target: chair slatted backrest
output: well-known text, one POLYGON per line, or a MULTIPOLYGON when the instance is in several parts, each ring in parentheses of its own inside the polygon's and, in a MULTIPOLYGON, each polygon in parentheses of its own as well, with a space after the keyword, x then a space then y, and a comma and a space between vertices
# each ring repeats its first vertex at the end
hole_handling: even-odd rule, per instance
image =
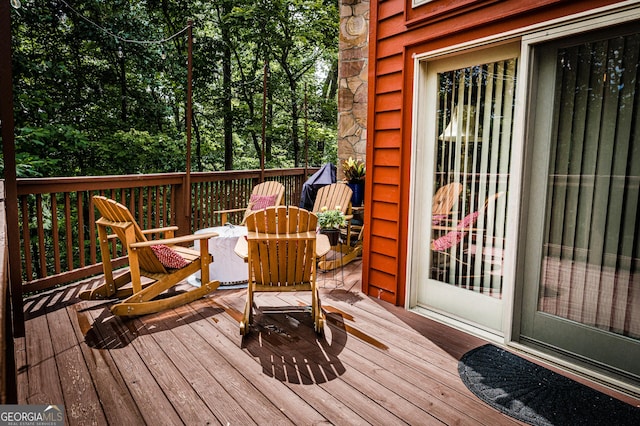
MULTIPOLYGON (((252 191, 251 197, 266 197, 275 196, 274 202, 273 206, 280 206, 284 197, 285 188, 284 185, 279 182, 275 181, 265 181, 255 186, 252 191)), ((254 211, 253 207, 253 203, 250 201, 245 211, 243 218, 243 224, 246 220, 247 216, 254 211)))
POLYGON ((246 223, 249 233, 257 233, 248 239, 250 274, 249 280, 260 286, 273 286, 275 292, 284 287, 295 286, 297 290, 310 289, 311 284, 315 279, 315 255, 317 216, 306 210, 293 206, 268 207, 269 208, 255 212, 248 216, 246 223))
MULTIPOLYGON (((136 242, 146 242, 147 240, 145 236, 127 207, 111 199, 101 196, 93 196, 94 203, 102 217, 95 222, 100 227, 110 228, 129 250, 129 244, 136 242)), ((149 246, 137 249, 138 253, 140 268, 146 271, 154 273, 167 273, 167 271, 149 246)))
POLYGON ((333 184, 327 185, 320 188, 317 193, 316 199, 314 203, 313 212, 320 212, 323 207, 326 207, 331 210, 339 206, 341 211, 345 214, 349 214, 351 209, 351 200, 353 192, 345 183, 335 183, 333 184))
POLYGON ((441 215, 446 215, 450 214, 453 207, 458 200, 460 194, 463 188, 463 184, 454 182, 440 187, 436 192, 432 200, 432 216, 441 215))

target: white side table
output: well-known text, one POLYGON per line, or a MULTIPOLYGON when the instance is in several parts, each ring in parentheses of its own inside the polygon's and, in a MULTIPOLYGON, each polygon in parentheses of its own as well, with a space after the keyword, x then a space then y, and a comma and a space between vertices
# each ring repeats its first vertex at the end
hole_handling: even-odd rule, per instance
MULTIPOLYGON (((220 280, 221 287, 242 284, 246 284, 248 279, 248 269, 246 263, 234 253, 234 248, 239 238, 247 235, 247 228, 243 226, 227 225, 223 226, 207 228, 196 231, 195 234, 211 232, 216 232, 219 237, 210 238, 208 244, 209 252, 213 257, 213 261, 210 265, 210 280, 220 280)), ((199 272, 189 277, 189 282, 193 285, 200 285, 200 274, 199 272), (197 281, 197 283, 191 281, 197 281)), ((199 241, 195 241, 195 249, 199 250, 199 241)))

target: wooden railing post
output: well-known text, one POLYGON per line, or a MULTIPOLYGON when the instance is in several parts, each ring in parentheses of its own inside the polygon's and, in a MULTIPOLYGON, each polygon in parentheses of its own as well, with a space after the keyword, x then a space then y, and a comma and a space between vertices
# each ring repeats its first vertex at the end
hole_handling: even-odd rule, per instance
POLYGON ((4 194, 4 181, 0 181, 0 196, 2 199, 0 202, 0 374, 4 379, 0 380, 0 404, 15 403, 17 398, 15 360, 13 337, 12 311, 9 274, 9 254, 7 236, 4 194))
POLYGON ((0 120, 2 127, 4 181, 3 185, 2 198, 10 202, 3 202, 6 213, 5 235, 8 241, 8 252, 12 254, 9 259, 8 280, 4 282, 1 291, 5 292, 4 283, 9 285, 10 303, 4 301, 0 306, 2 316, 10 325, 5 325, 0 337, 5 348, 0 348, 7 356, 2 363, 4 377, 0 397, 0 403, 15 403, 17 398, 16 375, 14 357, 14 338, 25 336, 20 255, 20 245, 18 229, 17 182, 14 129, 12 73, 11 22, 11 13, 9 1, 0 1, 0 76, 0 120))
POLYGON ((187 204, 187 200, 191 200, 191 197, 187 196, 190 190, 186 183, 191 181, 184 175, 181 184, 175 184, 172 189, 173 195, 172 199, 174 203, 175 212, 173 216, 175 220, 175 225, 179 228, 176 234, 178 236, 183 235, 187 235, 191 233, 191 206, 187 204))

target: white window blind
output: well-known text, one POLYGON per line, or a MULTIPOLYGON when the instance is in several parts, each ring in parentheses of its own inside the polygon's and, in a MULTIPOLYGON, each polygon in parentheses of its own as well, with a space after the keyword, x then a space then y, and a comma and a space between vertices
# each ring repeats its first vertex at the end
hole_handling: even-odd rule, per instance
POLYGON ((450 212, 446 215, 433 213, 432 222, 433 237, 431 247, 432 254, 431 278, 460 287, 498 297, 502 295, 502 262, 505 244, 506 204, 512 135, 517 63, 517 58, 504 60, 445 72, 439 74, 437 127, 438 131, 435 156, 435 195, 442 188, 451 184, 460 184, 461 189, 450 212))

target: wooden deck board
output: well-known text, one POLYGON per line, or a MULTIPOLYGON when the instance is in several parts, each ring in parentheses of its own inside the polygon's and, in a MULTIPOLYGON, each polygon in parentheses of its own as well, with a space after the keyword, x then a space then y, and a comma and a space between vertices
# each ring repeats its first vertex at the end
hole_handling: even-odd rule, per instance
MULTIPOLYGON (((251 356, 251 362, 261 369, 262 374, 271 378, 272 394, 278 393, 280 388, 291 390, 306 404, 314 408, 325 420, 335 424, 369 424, 365 419, 372 413, 359 414, 362 404, 354 404, 363 397, 354 389, 347 384, 335 379, 344 373, 338 360, 327 347, 323 352, 317 344, 310 343, 308 339, 296 339, 292 342, 281 336, 278 329, 265 329, 260 338, 255 334, 249 336, 245 339, 244 346, 251 356)), ((316 338, 310 322, 304 329, 305 333, 316 338)), ((387 412, 379 412, 383 419, 391 419, 387 412)), ((230 331, 235 333, 238 329, 237 324, 233 323, 230 331)), ((366 400, 371 412, 380 409, 371 407, 370 401, 366 400)), ((304 424, 309 421, 302 419, 304 424)), ((275 322, 271 325, 279 326, 275 322)), ((390 424, 387 420, 384 424, 390 424)))
POLYGON ((254 423, 250 416, 245 412, 234 398, 222 385, 216 378, 217 369, 215 365, 208 365, 207 360, 211 351, 211 347, 194 346, 194 340, 201 340, 195 331, 189 327, 178 327, 170 328, 166 325, 172 320, 166 321, 170 315, 172 319, 181 319, 175 311, 172 310, 153 318, 151 323, 145 323, 145 327, 149 333, 175 366, 177 372, 181 374, 197 395, 221 424, 239 424, 248 425, 254 423))
MULTIPOLYGON (((25 368, 20 380, 31 385, 50 382, 48 391, 52 396, 70 392, 75 397, 64 399, 66 410, 73 409, 84 395, 87 411, 104 410, 92 423, 125 424, 153 424, 160 412, 166 424, 417 424, 514 424, 510 419, 469 396, 463 385, 453 386, 442 382, 457 380, 457 361, 415 331, 395 315, 359 292, 359 271, 345 273, 345 285, 339 289, 322 288, 322 300, 327 312, 326 335, 318 341, 307 313, 256 314, 257 328, 243 340, 239 333, 239 319, 245 303, 245 290, 225 290, 177 309, 133 319, 121 319, 110 315, 108 303, 75 301, 73 291, 47 295, 30 301, 28 322, 34 335, 27 338, 27 357, 47 359, 56 352, 41 340, 50 340, 48 321, 56 321, 55 332, 67 335, 59 350, 67 350, 65 365, 77 364, 70 373, 60 373, 57 366, 50 370, 25 368), (83 383, 94 383, 87 393, 73 387, 73 375, 83 383), (393 347, 417 337, 424 341, 410 343, 406 349, 393 347), (69 408, 66 401, 74 401, 69 408), (468 412, 480 413, 475 417, 468 412)), ((261 306, 292 305, 295 309, 310 303, 309 293, 258 294, 257 303, 261 306)), ((458 345, 458 355, 484 342, 466 336, 467 345, 458 345)), ((69 424, 81 424, 87 421, 67 412, 69 424)), ((20 397, 33 399, 33 387, 28 394, 20 397)))
MULTIPOLYGON (((108 351, 104 350, 95 350, 86 344, 79 344, 90 376, 96 388, 97 395, 104 407, 109 407, 105 412, 107 423, 114 424, 139 424, 143 418, 116 364, 108 351)), ((88 332, 91 328, 92 320, 89 316, 77 310, 82 309, 82 303, 77 303, 66 308, 74 331, 79 342, 83 342, 86 338, 88 332), (77 317, 77 321, 72 320, 77 317)))
MULTIPOLYGON (((92 327, 85 333, 85 344, 90 347, 94 358, 103 357, 110 370, 114 375, 121 374, 122 382, 118 380, 118 391, 124 394, 129 393, 142 418, 132 424, 153 424, 157 419, 159 412, 168 424, 181 424, 180 419, 176 411, 158 384, 149 370, 146 363, 130 343, 136 338, 137 332, 112 316, 108 310, 108 306, 101 304, 94 305, 97 309, 91 309, 89 302, 80 302, 85 308, 79 313, 88 315, 88 321, 92 327), (123 388, 121 382, 127 387, 123 388)), ((105 410, 113 411, 122 407, 112 407, 106 406, 105 410)))
POLYGON ((17 366, 19 375, 27 374, 27 383, 24 387, 29 392, 22 401, 28 404, 64 404, 64 399, 62 389, 63 384, 60 380, 55 360, 51 337, 46 316, 40 316, 25 323, 26 353, 25 364, 17 366))
POLYGON ((47 314, 47 318, 58 372, 61 383, 73 383, 73 386, 62 386, 64 398, 64 405, 67 412, 69 423, 84 422, 96 425, 102 425, 107 424, 105 414, 101 407, 90 375, 72 325, 66 309, 56 309, 47 314))
MULTIPOLYGON (((305 320, 310 319, 305 313, 297 315, 291 314, 276 314, 269 317, 267 328, 259 328, 262 339, 256 339, 257 332, 246 338, 246 345, 250 353, 259 358, 264 367, 273 365, 274 376, 286 384, 292 383, 315 384, 337 400, 344 402, 348 401, 349 408, 366 423, 401 424, 400 417, 383 405, 376 402, 374 391, 379 391, 374 382, 365 383, 355 370, 346 368, 340 357, 346 342, 345 331, 332 327, 330 345, 316 339, 312 324, 305 320), (289 324, 300 321, 300 326, 293 327, 289 324), (296 335, 289 335, 291 329, 298 331, 296 335), (335 334, 343 334, 337 338, 335 334), (275 326, 272 330, 269 326, 275 326)), ((301 389, 315 393, 316 389, 305 387, 301 389)), ((272 297, 260 297, 263 301, 276 299, 272 297)), ((388 392, 387 399, 394 399, 394 395, 388 392)), ((306 399, 312 401, 315 395, 309 395, 306 399)), ((326 415, 334 409, 332 405, 326 415)))
MULTIPOLYGON (((416 405, 413 397, 405 398, 395 392, 391 391, 391 383, 381 379, 375 372, 380 366, 367 369, 366 364, 371 363, 368 359, 358 356, 345 343, 346 333, 341 321, 328 316, 328 320, 325 329, 326 340, 330 342, 336 352, 326 357, 335 359, 331 362, 335 374, 329 379, 320 385, 343 401, 348 401, 353 410, 357 411, 359 416, 371 423, 382 422, 386 424, 397 424, 404 423, 411 424, 418 416, 422 416, 424 420, 423 424, 442 424, 437 419, 433 418, 418 405, 416 405), (343 382, 347 385, 336 388, 333 384, 343 382), (342 349, 337 353, 339 345, 342 349), (371 410, 375 406, 378 410, 371 410)), ((283 314, 278 317, 274 315, 269 318, 270 322, 285 329, 287 325, 283 314)), ((304 335, 312 344, 315 336, 304 335)), ((397 377, 392 377, 391 381, 397 381, 397 377)))
MULTIPOLYGON (((219 424, 214 415, 176 366, 172 361, 163 348, 154 338, 156 332, 149 334, 142 334, 142 320, 131 320, 139 331, 139 336, 130 343, 145 362, 149 371, 169 401, 173 406, 184 424, 219 424)), ((172 344, 178 345, 179 341, 172 344)))
MULTIPOLYGON (((254 364, 250 358, 245 356, 239 357, 237 353, 237 342, 220 333, 211 319, 190 324, 191 328, 200 338, 200 350, 208 358, 202 361, 207 363, 225 389, 238 403, 240 407, 255 407, 255 410, 247 410, 247 414, 258 424, 294 424, 305 419, 312 419, 316 421, 322 421, 315 410, 306 406, 304 401, 298 398, 292 393, 280 390, 272 395, 261 392, 256 392, 257 389, 270 389, 271 383, 254 364), (291 419, 288 414, 302 412, 302 417, 291 419)), ((178 309, 182 315, 190 314, 187 310, 193 307, 182 307, 178 309)), ((237 325, 234 320, 232 325, 237 325)), ((215 322, 220 323, 216 318, 215 322)))
MULTIPOLYGON (((352 363, 353 368, 359 368, 367 361, 374 364, 371 368, 375 369, 376 376, 384 376, 386 385, 391 389, 405 387, 403 396, 409 399, 414 398, 423 402, 418 404, 423 408, 428 407, 428 412, 449 424, 464 420, 463 424, 470 424, 492 420, 492 424, 513 424, 512 420, 489 408, 483 409, 477 406, 477 400, 462 383, 457 373, 457 359, 449 356, 450 360, 446 363, 440 362, 430 363, 428 354, 420 354, 418 350, 406 350, 405 346, 411 347, 411 342, 422 341, 414 334, 398 333, 396 327, 391 331, 385 329, 382 323, 386 322, 383 317, 379 324, 371 323, 372 318, 366 318, 363 322, 361 312, 352 311, 358 324, 366 334, 373 334, 376 330, 369 330, 367 326, 371 325, 381 327, 380 340, 375 346, 379 356, 365 357, 359 354, 371 352, 369 341, 354 338, 350 346, 350 351, 363 360, 358 363, 352 363), (430 383, 425 388, 424 383, 430 383), (384 349, 379 348, 384 344, 384 349)), ((456 338, 459 332, 452 332, 452 338, 456 338)))
MULTIPOLYGON (((238 310, 233 316, 223 316, 216 321, 214 330, 216 343, 223 343, 226 358, 234 363, 238 371, 248 374, 247 379, 257 387, 265 398, 274 402, 294 424, 302 424, 312 422, 323 422, 327 420, 327 416, 322 414, 323 409, 330 413, 329 418, 333 418, 333 422, 345 424, 360 420, 347 405, 322 389, 315 388, 311 390, 295 385, 304 384, 301 380, 297 380, 289 386, 279 386, 282 382, 277 379, 285 375, 284 370, 277 368, 266 351, 263 356, 256 352, 255 345, 250 344, 254 338, 247 338, 243 344, 239 331, 239 321, 232 318, 241 316, 238 310), (242 346, 247 350, 242 357, 238 358, 237 350, 242 346), (301 409, 307 413, 299 413, 301 409)), ((211 298, 205 299, 200 303, 220 303, 211 298)), ((232 308, 225 306, 227 312, 232 308)), ((295 377, 289 373, 288 378, 295 377)), ((193 325, 202 325, 199 322, 193 325)))
POLYGON ((321 288, 321 301, 327 316, 324 337, 318 339, 305 306, 311 302, 309 293, 257 293, 256 302, 259 307, 251 334, 242 339, 239 333, 239 320, 244 307, 246 290, 220 290, 193 303, 157 314, 130 319, 112 317, 108 302, 79 301, 78 292, 97 283, 99 278, 30 298, 25 302, 26 338, 16 339, 19 403, 64 404, 68 424, 214 424, 271 425, 336 424, 514 425, 519 423, 478 400, 464 385, 457 374, 458 359, 467 351, 487 342, 360 293, 359 261, 345 267, 344 286, 321 288), (289 306, 288 312, 266 312, 267 308, 289 306))
MULTIPOLYGON (((387 379, 381 383, 390 391, 400 383, 413 385, 411 389, 405 391, 403 397, 410 401, 421 397, 423 404, 418 404, 419 408, 429 407, 428 415, 437 414, 436 418, 451 424, 464 419, 464 424, 474 424, 475 422, 493 420, 493 424, 514 424, 513 420, 491 409, 478 411, 477 400, 462 383, 457 373, 457 361, 466 351, 484 343, 480 338, 476 340, 457 331, 450 330, 451 338, 466 342, 453 356, 444 352, 428 339, 420 339, 413 330, 403 327, 404 323, 377 304, 353 303, 349 304, 342 302, 336 297, 333 301, 325 296, 323 307, 330 312, 339 311, 339 321, 349 324, 350 334, 357 338, 340 355, 347 361, 352 353, 361 360, 349 364, 356 371, 368 362, 373 364, 370 368, 376 373, 369 376, 372 381, 380 380, 380 374, 387 379), (366 358, 359 354, 371 352, 372 341, 377 355, 366 358), (421 389, 422 384, 428 382, 432 384, 426 389, 421 389), (381 337, 373 343, 373 335, 381 337), (474 420, 473 415, 477 412, 479 417, 474 420), (348 308, 350 315, 342 313, 348 308), (355 333, 356 328, 361 332, 355 333)), ((414 415, 419 413, 414 409, 414 415)))

